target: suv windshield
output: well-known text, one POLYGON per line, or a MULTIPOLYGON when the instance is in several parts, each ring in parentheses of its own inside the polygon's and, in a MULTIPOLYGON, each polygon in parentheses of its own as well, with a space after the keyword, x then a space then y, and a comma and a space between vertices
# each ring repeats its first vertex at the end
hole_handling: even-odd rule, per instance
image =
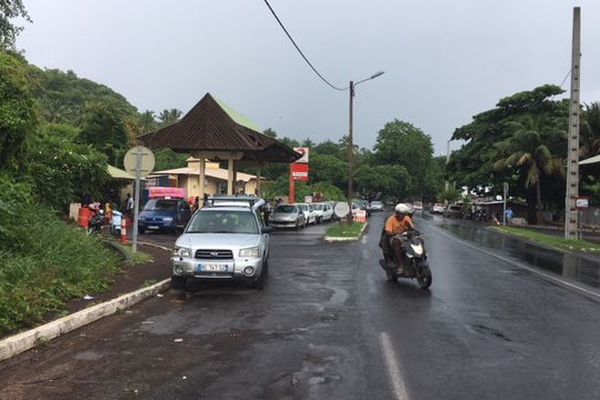
POLYGON ((150 199, 145 205, 143 211, 177 211, 177 200, 150 199))
POLYGON ((279 213, 294 213, 297 211, 295 206, 287 205, 281 205, 276 207, 274 212, 279 213))
POLYGON ((197 213, 188 226, 187 233, 227 233, 250 234, 258 234, 259 230, 256 220, 252 212, 246 211, 214 210, 197 213))

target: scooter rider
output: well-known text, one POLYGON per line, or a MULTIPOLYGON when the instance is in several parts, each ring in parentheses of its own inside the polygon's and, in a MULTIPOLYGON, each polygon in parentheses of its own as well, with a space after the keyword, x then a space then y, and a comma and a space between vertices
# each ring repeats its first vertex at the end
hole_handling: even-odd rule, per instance
MULTIPOLYGON (((403 238, 401 235, 405 232, 414 229, 414 225, 410 217, 411 207, 404 203, 398 203, 395 208, 395 214, 388 218, 385 225, 385 235, 395 259, 398 264, 399 274, 403 273, 403 253, 402 246, 403 238)), ((388 261, 388 266, 389 268, 393 267, 392 263, 388 261)))

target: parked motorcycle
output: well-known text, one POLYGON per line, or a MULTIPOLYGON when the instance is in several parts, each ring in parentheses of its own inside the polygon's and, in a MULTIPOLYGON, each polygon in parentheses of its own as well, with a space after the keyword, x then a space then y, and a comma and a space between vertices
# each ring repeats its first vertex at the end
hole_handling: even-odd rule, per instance
POLYGON ((427 252, 425 248, 423 239, 418 231, 412 230, 402 234, 403 258, 403 263, 404 269, 403 273, 399 273, 398 264, 392 254, 384 253, 384 259, 379 260, 379 264, 385 271, 389 281, 395 281, 399 278, 415 278, 422 289, 428 289, 432 283, 432 275, 428 263, 427 256, 427 252), (393 261, 393 268, 388 267, 388 261, 393 261))
POLYGON ((104 222, 104 218, 105 218, 103 210, 98 210, 98 211, 90 216, 88 231, 87 230, 88 234, 99 234, 101 233, 101 229, 104 222))

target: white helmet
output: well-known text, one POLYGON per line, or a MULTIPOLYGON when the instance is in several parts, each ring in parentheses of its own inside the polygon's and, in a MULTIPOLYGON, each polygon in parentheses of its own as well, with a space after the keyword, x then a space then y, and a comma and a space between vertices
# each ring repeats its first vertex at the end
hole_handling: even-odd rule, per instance
POLYGON ((410 212, 410 207, 403 203, 396 204, 395 211, 399 213, 406 214, 410 212))

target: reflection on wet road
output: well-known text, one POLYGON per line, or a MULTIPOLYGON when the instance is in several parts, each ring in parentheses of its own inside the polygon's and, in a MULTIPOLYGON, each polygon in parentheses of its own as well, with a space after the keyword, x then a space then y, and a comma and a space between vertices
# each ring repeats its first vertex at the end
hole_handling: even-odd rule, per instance
POLYGON ((480 225, 433 217, 432 224, 448 231, 460 238, 466 240, 516 261, 523 262, 529 265, 596 288, 600 288, 600 258, 593 255, 587 256, 581 256, 574 253, 565 253, 530 243, 487 229, 480 225))

